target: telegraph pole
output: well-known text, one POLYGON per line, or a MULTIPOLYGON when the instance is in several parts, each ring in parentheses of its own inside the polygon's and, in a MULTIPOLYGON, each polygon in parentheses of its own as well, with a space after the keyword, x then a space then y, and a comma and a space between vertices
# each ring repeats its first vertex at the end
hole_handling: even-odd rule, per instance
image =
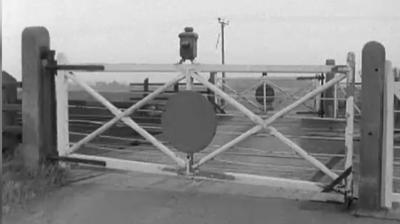
MULTIPOLYGON (((219 17, 218 20, 219 23, 221 27, 221 60, 222 64, 225 64, 225 49, 224 38, 225 40, 224 35, 224 30, 225 26, 229 25, 229 21, 225 21, 225 20, 219 17)), ((222 73, 222 78, 224 79, 225 77, 225 72, 222 73)), ((222 81, 224 82, 224 80, 222 81)))
MULTIPOLYGON (((222 64, 225 64, 225 48, 224 39, 225 41, 224 31, 225 25, 226 27, 229 23, 229 21, 225 21, 225 19, 219 17, 218 20, 219 23, 221 27, 221 60, 222 64)), ((222 89, 224 92, 225 88, 225 72, 222 72, 222 89)), ((221 105, 224 106, 225 104, 224 100, 221 100, 221 105)))

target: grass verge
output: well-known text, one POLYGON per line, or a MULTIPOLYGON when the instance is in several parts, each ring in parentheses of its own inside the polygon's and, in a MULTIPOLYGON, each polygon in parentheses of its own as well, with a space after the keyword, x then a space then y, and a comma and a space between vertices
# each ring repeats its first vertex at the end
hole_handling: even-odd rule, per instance
POLYGON ((59 167, 57 164, 43 165, 34 171, 28 170, 23 164, 21 148, 19 145, 12 153, 4 157, 2 167, 3 172, 2 181, 2 211, 5 215, 15 208, 22 207, 29 201, 48 192, 53 189, 62 185, 66 182, 67 170, 59 167))

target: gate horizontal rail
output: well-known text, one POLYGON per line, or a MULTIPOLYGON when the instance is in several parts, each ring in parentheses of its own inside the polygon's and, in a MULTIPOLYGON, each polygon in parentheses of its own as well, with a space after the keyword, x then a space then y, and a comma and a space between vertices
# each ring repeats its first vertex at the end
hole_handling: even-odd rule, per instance
POLYGON ((131 64, 125 63, 127 64, 86 64, 66 65, 60 64, 56 66, 47 66, 47 68, 51 69, 72 71, 93 72, 158 72, 162 73, 167 72, 173 72, 189 70, 194 70, 198 72, 220 72, 243 73, 260 73, 264 72, 277 73, 323 73, 330 72, 345 73, 349 71, 348 66, 310 65, 230 65, 208 64, 131 64))

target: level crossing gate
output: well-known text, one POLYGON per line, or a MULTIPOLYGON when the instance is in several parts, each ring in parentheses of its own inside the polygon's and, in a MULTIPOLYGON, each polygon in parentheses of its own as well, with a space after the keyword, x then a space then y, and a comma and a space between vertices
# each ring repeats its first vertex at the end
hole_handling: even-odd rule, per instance
MULTIPOLYGON (((55 52, 48 50, 43 55, 39 55, 41 61, 39 70, 54 75, 55 81, 57 125, 56 124, 58 160, 89 162, 111 168, 172 175, 180 174, 192 178, 209 178, 197 174, 199 170, 215 157, 226 152, 239 143, 263 130, 278 139, 306 161, 330 178, 331 184, 325 185, 318 182, 306 181, 230 172, 223 173, 232 181, 236 182, 313 191, 317 193, 324 192, 338 192, 344 200, 351 200, 354 196, 352 174, 354 123, 354 74, 355 66, 354 53, 348 53, 346 65, 219 65, 194 63, 186 64, 182 63, 176 64, 67 64, 65 59, 60 56, 55 60, 55 52), (194 80, 202 84, 224 101, 234 107, 250 120, 254 125, 218 148, 196 160, 186 151, 180 152, 174 148, 167 146, 129 117, 134 112, 168 88, 183 80, 186 84, 186 90, 190 92, 194 80), (337 173, 313 156, 272 125, 278 119, 285 116, 295 108, 341 81, 346 79, 346 123, 344 144, 345 148, 344 169, 343 173, 337 173), (203 73, 218 73, 296 73, 301 74, 334 73, 336 77, 312 90, 285 107, 266 117, 258 115, 247 108, 216 85, 203 77, 203 73), (81 72, 133 73, 137 72, 146 73, 177 73, 176 76, 128 108, 123 110, 115 106, 74 73, 81 72), (175 166, 119 159, 102 156, 85 155, 77 153, 80 148, 104 132, 119 121, 131 128, 167 156, 174 162, 175 166), (110 111, 115 116, 100 127, 77 142, 70 144, 68 125, 68 85, 69 80, 73 81, 110 111)), ((325 199, 329 196, 321 194, 325 199)), ((188 132, 194 131, 188 128, 188 132)))
MULTIPOLYGON (((81 147, 105 131, 119 120, 123 122, 150 142, 163 153, 172 159, 176 164, 177 170, 181 169, 186 170, 186 174, 190 174, 215 157, 229 149, 250 136, 262 130, 266 130, 272 135, 287 145, 307 161, 338 183, 344 180, 347 183, 344 192, 350 193, 351 174, 344 178, 334 172, 307 152, 272 126, 273 122, 304 102, 344 79, 352 80, 352 54, 349 54, 349 65, 339 66, 288 66, 246 65, 213 65, 191 64, 168 65, 136 64, 109 64, 77 65, 57 64, 56 89, 57 93, 58 145, 59 156, 80 159, 103 162, 105 166, 110 168, 134 170, 149 172, 163 173, 167 166, 160 164, 154 164, 78 154, 75 152, 81 147), (134 121, 127 116, 148 102, 169 87, 185 78, 187 91, 191 89, 192 79, 196 80, 204 85, 225 101, 239 110, 253 122, 254 126, 212 152, 195 161, 182 157, 174 150, 163 144, 134 121), (255 114, 201 75, 202 72, 250 72, 259 73, 263 72, 284 73, 296 72, 305 73, 327 72, 332 70, 338 74, 334 79, 308 93, 291 104, 265 119, 255 114), (73 71, 120 72, 177 72, 178 75, 124 111, 117 108, 77 76, 73 71), (72 145, 68 142, 67 87, 68 79, 74 81, 115 115, 115 117, 90 134, 72 145)), ((352 164, 353 138, 353 96, 348 94, 347 102, 349 106, 347 110, 346 145, 345 171, 351 169, 352 164)), ((259 177, 254 175, 227 173, 239 180, 261 182, 282 181, 287 187, 289 183, 304 188, 319 190, 325 189, 318 183, 292 180, 284 181, 278 178, 259 177)))

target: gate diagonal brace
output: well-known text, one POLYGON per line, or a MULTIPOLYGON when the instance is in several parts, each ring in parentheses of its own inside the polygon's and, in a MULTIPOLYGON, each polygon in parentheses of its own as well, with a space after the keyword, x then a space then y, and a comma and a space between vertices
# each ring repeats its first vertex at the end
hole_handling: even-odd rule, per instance
POLYGON ((322 163, 310 155, 303 149, 279 132, 274 128, 270 126, 275 120, 289 112, 294 108, 328 88, 346 77, 346 75, 341 74, 324 85, 310 92, 301 98, 276 113, 267 119, 263 119, 246 108, 213 84, 209 82, 195 71, 192 75, 195 79, 204 84, 205 86, 213 91, 241 111, 257 125, 242 134, 209 154, 200 159, 193 167, 197 168, 204 163, 230 148, 234 145, 263 129, 269 130, 272 134, 286 144, 314 166, 326 174, 333 179, 335 179, 339 176, 333 172, 322 163))
MULTIPOLYGON (((298 93, 299 92, 304 91, 304 89, 300 89, 300 90, 292 94, 289 93, 284 90, 275 83, 270 80, 266 78, 264 80, 269 84, 276 88, 279 91, 285 95, 286 95, 287 100, 288 99, 297 100, 296 96, 298 93)), ((303 105, 312 111, 314 109, 305 103, 305 102, 301 105, 303 105)), ((309 87, 307 87, 307 90, 309 90, 309 87)))
MULTIPOLYGON (((235 91, 235 90, 225 83, 223 83, 223 86, 234 94, 236 97, 244 100, 254 107, 259 110, 261 110, 259 105, 255 104, 253 101, 248 98, 249 97, 244 96, 244 92, 248 92, 246 91, 248 90, 244 90, 243 92, 239 92, 235 91)), ((222 107, 224 108, 229 104, 226 104, 222 107)), ((258 82, 257 85, 259 84, 258 82)), ((253 86, 252 88, 254 88, 253 86)))
POLYGON ((339 184, 352 173, 352 166, 351 166, 348 168, 334 180, 323 189, 322 192, 324 192, 324 193, 333 191, 335 187, 339 184))
MULTIPOLYGON (((98 93, 95 90, 79 79, 71 72, 67 77, 74 81, 87 91, 91 95, 113 113, 115 116, 110 122, 114 123, 120 120, 144 137, 147 140, 151 142, 154 146, 167 155, 176 162, 179 166, 184 167, 185 165, 185 161, 179 157, 172 151, 167 147, 135 122, 129 117, 126 116, 131 112, 130 109, 124 111, 124 112, 119 109, 98 93)), ((78 145, 73 147, 69 149, 69 153, 73 152, 79 145, 77 142, 78 145)), ((101 127, 91 134, 96 133, 101 127)), ((136 106, 139 102, 134 105, 131 108, 136 106)))

